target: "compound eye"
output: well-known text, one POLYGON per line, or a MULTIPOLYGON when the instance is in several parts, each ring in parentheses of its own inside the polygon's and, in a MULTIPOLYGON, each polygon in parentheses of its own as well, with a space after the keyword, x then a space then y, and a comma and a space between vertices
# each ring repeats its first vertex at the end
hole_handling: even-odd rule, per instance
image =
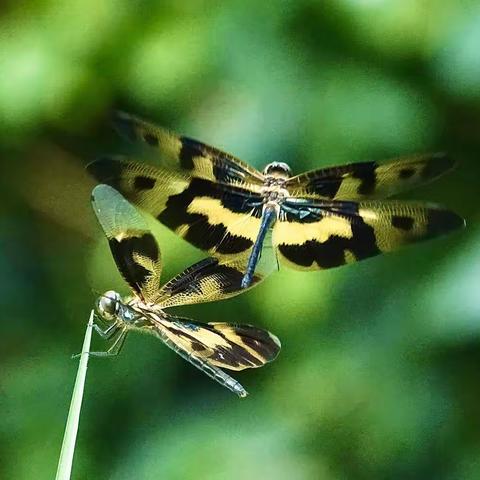
POLYGON ((105 319, 110 320, 114 318, 117 313, 120 299, 120 295, 116 292, 112 291, 108 291, 98 299, 97 304, 97 309, 100 315, 105 319))
POLYGON ((265 175, 273 175, 277 174, 291 176, 291 170, 288 164, 287 164, 283 162, 272 162, 265 167, 263 173, 265 175))

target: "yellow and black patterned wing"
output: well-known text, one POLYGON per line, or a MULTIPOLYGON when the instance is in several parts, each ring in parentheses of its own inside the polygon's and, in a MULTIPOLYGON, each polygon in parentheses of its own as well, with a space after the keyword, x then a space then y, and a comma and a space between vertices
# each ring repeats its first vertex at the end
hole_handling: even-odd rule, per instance
POLYGON ((117 112, 114 117, 114 124, 118 131, 129 140, 143 143, 155 149, 165 163, 163 165, 170 169, 177 169, 185 173, 190 177, 195 177, 224 184, 262 186, 264 178, 259 171, 231 155, 220 150, 188 137, 178 135, 163 128, 123 112, 117 112))
POLYGON ((226 323, 198 323, 190 320, 169 316, 165 319, 158 318, 157 322, 162 326, 167 337, 172 342, 192 356, 200 358, 217 367, 233 370, 240 370, 260 367, 276 358, 281 348, 280 340, 270 332, 251 325, 237 325, 226 323))
POLYGON ((291 178, 287 181, 286 186, 292 196, 300 198, 305 198, 329 200, 356 200, 371 199, 391 196, 401 191, 432 181, 453 168, 456 163, 444 153, 434 153, 393 159, 384 163, 370 162, 353 163, 341 166, 320 169, 304 173, 291 178))
POLYGON ((248 254, 236 262, 222 263, 216 258, 207 258, 193 265, 169 281, 161 288, 155 301, 161 308, 183 305, 210 302, 230 298, 246 291, 256 286, 277 268, 276 253, 272 246, 270 232, 267 244, 263 250, 250 287, 246 289, 241 286, 248 258, 248 254))
POLYGON ((183 172, 167 170, 117 157, 103 157, 90 164, 87 169, 98 181, 108 184, 116 189, 131 202, 154 217, 193 245, 216 256, 230 258, 234 255, 242 254, 252 247, 258 232, 262 207, 262 200, 259 194, 247 188, 214 182, 198 177, 192 177, 183 172))
POLYGON ((279 257, 293 268, 311 270, 332 268, 394 250, 403 245, 435 237, 463 227, 466 223, 460 216, 437 205, 411 202, 381 201, 352 202, 340 201, 329 202, 289 199, 283 204, 280 218, 273 227, 273 244, 278 250, 279 257))
POLYGON ((145 301, 150 301, 158 296, 162 266, 160 250, 155 238, 149 230, 145 221, 137 210, 113 188, 107 185, 99 184, 92 190, 92 203, 93 209, 107 237, 113 257, 120 272, 126 281, 137 295, 145 301))

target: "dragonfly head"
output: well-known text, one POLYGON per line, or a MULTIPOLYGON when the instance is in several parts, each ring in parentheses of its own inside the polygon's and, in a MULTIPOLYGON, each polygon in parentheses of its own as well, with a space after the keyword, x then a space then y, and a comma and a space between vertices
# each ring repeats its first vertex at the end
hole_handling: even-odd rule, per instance
POLYGON ((112 321, 116 319, 118 315, 120 309, 121 297, 117 292, 113 291, 108 291, 98 298, 96 305, 98 313, 104 320, 108 321, 112 321))
POLYGON ((291 170, 288 164, 281 162, 274 162, 267 164, 263 171, 263 175, 268 176, 280 177, 285 178, 289 178, 291 175, 291 170))

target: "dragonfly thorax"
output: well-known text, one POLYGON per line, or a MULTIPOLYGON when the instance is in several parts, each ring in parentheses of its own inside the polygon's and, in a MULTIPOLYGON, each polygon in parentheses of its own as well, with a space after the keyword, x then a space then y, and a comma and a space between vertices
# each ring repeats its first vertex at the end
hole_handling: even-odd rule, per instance
POLYGON ((283 202, 289 195, 288 190, 279 186, 275 187, 268 187, 264 189, 262 193, 263 195, 263 204, 266 206, 270 205, 272 207, 279 207, 283 202))
POLYGON ((285 183, 291 175, 290 167, 286 163, 280 162, 272 162, 264 168, 263 173, 265 177, 264 186, 262 189, 263 203, 272 207, 276 207, 283 202, 283 200, 289 196, 289 192, 285 187, 285 183))

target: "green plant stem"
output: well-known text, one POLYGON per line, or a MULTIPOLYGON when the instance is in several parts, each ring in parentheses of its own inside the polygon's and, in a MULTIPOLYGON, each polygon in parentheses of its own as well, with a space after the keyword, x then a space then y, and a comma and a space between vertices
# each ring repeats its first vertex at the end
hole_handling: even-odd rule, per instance
POLYGON ((70 480, 72 467, 79 422, 88 362, 91 339, 94 314, 92 310, 88 323, 85 335, 76 378, 69 411, 63 440, 60 455, 56 476, 56 480, 70 480))

